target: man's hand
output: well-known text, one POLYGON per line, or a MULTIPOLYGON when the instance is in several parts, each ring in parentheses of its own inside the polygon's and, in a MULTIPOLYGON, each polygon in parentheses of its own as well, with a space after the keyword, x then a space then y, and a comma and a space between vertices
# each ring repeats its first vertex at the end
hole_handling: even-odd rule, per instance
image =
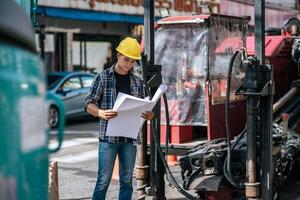
POLYGON ((112 110, 100 110, 99 108, 98 112, 98 116, 106 120, 109 120, 117 116, 118 113, 116 111, 112 110))
POLYGON ((147 120, 152 120, 154 116, 154 113, 151 111, 146 111, 143 113, 141 113, 141 117, 147 120))

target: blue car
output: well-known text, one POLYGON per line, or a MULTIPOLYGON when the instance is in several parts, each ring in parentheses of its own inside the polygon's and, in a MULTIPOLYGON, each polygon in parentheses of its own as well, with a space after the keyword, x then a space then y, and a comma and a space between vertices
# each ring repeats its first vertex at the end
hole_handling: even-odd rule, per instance
MULTIPOLYGON (((88 116, 88 114, 84 109, 84 100, 94 79, 96 75, 94 74, 82 72, 57 72, 53 73, 49 73, 47 76, 47 93, 53 93, 61 97, 64 102, 65 108, 65 115, 66 119, 76 118, 81 117, 88 116)), ((49 108, 49 117, 48 121, 50 128, 57 128, 59 120, 58 109, 57 105, 55 105, 55 102, 51 102, 49 108)))

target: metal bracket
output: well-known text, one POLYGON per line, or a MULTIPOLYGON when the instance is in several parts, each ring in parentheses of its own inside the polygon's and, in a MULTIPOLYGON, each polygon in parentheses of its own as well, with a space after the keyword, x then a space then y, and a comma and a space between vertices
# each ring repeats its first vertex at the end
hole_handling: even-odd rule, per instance
POLYGON ((145 76, 146 77, 148 81, 147 80, 147 85, 150 87, 159 87, 162 82, 161 67, 162 69, 161 65, 151 65, 153 66, 146 65, 145 76))
POLYGON ((260 92, 247 92, 245 91, 243 86, 245 85, 243 84, 236 90, 235 94, 238 95, 253 96, 265 96, 270 95, 271 92, 270 88, 272 88, 272 86, 271 82, 268 82, 263 88, 260 92))

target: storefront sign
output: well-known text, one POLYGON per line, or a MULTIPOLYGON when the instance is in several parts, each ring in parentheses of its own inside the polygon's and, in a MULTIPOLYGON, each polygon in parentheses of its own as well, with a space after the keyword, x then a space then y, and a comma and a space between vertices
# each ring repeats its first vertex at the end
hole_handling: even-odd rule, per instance
MULTIPOLYGON (((115 13, 119 13, 139 15, 144 15, 144 7, 143 9, 144 0, 39 0, 39 5, 42 6, 59 7, 66 8, 83 9, 87 9, 97 11, 102 11, 115 13)), ((202 5, 208 5, 213 13, 219 13, 219 0, 155 0, 155 8, 160 9, 165 8, 169 9, 172 15, 181 15, 195 13, 201 13, 202 5)), ((158 14, 158 12, 155 13, 158 14)))
MULTIPOLYGON (((213 8, 219 5, 215 0, 208 1, 202 0, 203 1, 191 0, 155 0, 155 7, 159 9, 162 8, 166 8, 172 10, 172 9, 176 11, 183 12, 201 12, 201 5, 206 4, 213 8)), ((144 1, 142 0, 89 0, 89 2, 92 8, 95 7, 97 2, 102 3, 110 3, 114 5, 116 4, 119 5, 124 6, 124 5, 137 7, 142 6, 143 6, 144 1)))

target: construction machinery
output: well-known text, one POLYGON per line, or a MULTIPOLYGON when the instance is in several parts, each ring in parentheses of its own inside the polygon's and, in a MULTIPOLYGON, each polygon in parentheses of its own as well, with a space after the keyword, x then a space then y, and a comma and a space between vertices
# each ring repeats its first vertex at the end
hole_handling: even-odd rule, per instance
POLYGON ((63 103, 59 99, 54 96, 46 96, 46 79, 45 70, 41 59, 36 50, 33 28, 30 17, 34 10, 36 1, 19 0, 15 1, 7 0, 1 1, 0 16, 0 107, 1 111, 0 118, 0 200, 44 200, 48 199, 48 188, 49 176, 48 172, 49 156, 49 152, 54 152, 59 150, 63 139, 64 117, 63 103), (58 146, 53 149, 48 149, 48 142, 50 130, 47 126, 47 115, 48 111, 47 106, 49 101, 55 101, 59 107, 60 122, 58 133, 58 146))
MULTIPOLYGON (((180 143, 201 137, 209 140, 218 138, 225 137, 225 120, 224 122, 227 76, 227 71, 231 57, 234 51, 242 47, 246 48, 248 56, 254 56, 255 52, 254 45, 254 36, 247 36, 247 23, 250 18, 240 18, 222 15, 212 14, 206 15, 182 16, 165 18, 158 21, 155 32, 155 62, 162 65, 162 80, 168 87, 167 94, 170 117, 171 130, 172 130, 170 143, 180 143)), ((297 65, 292 58, 292 48, 295 38, 289 35, 273 35, 271 36, 266 36, 265 49, 266 63, 273 65, 274 67, 275 94, 274 99, 275 101, 286 93, 292 83, 297 77, 297 65)), ((233 69, 230 103, 231 103, 230 111, 233 122, 237 120, 241 123, 231 123, 232 134, 235 135, 243 130, 246 117, 245 112, 245 98, 233 93, 238 88, 245 73, 237 60, 233 69)), ((164 112, 164 108, 162 108, 162 124, 166 123, 164 112)), ((161 127, 165 130, 165 126, 161 127)))
MULTIPOLYGON (((162 106, 154 123, 150 144, 150 196, 159 199, 165 199, 164 190, 160 189, 163 184, 162 176, 166 172, 173 186, 190 199, 258 199, 277 199, 280 186, 292 172, 299 154, 299 102, 298 81, 294 82, 299 76, 299 45, 297 37, 287 33, 285 28, 282 35, 273 36, 265 36, 264 23, 264 1, 255 1, 255 38, 247 33, 248 17, 235 17, 216 14, 207 14, 187 16, 169 17, 158 20, 153 34, 154 25, 150 23, 145 31, 145 45, 146 53, 149 57, 145 66, 146 80, 151 84, 155 78, 169 86, 166 95, 166 106, 162 106), (203 141, 179 159, 184 182, 183 189, 195 189, 200 196, 194 197, 174 183, 164 160, 162 151, 157 148, 162 141, 168 141, 173 145, 201 138, 203 141), (165 166, 165 170, 161 170, 161 166, 165 166), (288 124, 287 115, 290 120, 288 124)), ((146 15, 145 21, 153 19, 153 15, 146 15)), ((146 4, 151 11, 151 4, 146 4)))
MULTIPOLYGON (((158 21, 155 33, 155 45, 156 63, 162 64, 162 77, 163 81, 168 87, 166 94, 168 101, 171 128, 170 143, 182 143, 196 138, 211 139, 225 137, 224 105, 226 93, 227 73, 227 68, 229 64, 230 58, 235 49, 245 46, 246 40, 246 32, 248 17, 236 17, 213 14, 207 14, 205 15, 183 16, 165 18, 158 21)), ((244 128, 245 116, 245 99, 232 94, 231 101, 232 105, 231 110, 231 115, 234 120, 238 118, 241 123, 232 123, 233 135, 237 134, 244 128)), ((232 90, 236 89, 240 83, 243 72, 236 66, 232 79, 234 83, 232 90)), ((162 108, 162 124, 166 124, 165 116, 162 108)))
MULTIPOLYGON (((247 136, 247 130, 246 128, 236 137, 230 141, 230 161, 228 161, 228 142, 223 138, 211 140, 198 145, 192 149, 185 155, 180 157, 181 174, 184 181, 183 187, 186 189, 194 189, 198 191, 201 199, 205 199, 209 197, 211 199, 220 199, 222 195, 224 199, 237 199, 246 195, 242 189, 245 188, 246 178, 246 156, 248 143, 247 136), (229 168, 226 163, 230 162, 229 168)), ((293 83, 293 86, 286 95, 281 98, 274 104, 273 109, 274 115, 273 115, 272 138, 273 143, 272 152, 274 172, 274 177, 272 183, 274 189, 272 199, 278 199, 280 195, 280 189, 284 183, 294 172, 297 165, 299 165, 300 151, 299 118, 299 79, 293 83)), ((261 169, 262 165, 262 161, 258 160, 257 164, 257 169, 261 169)), ((257 137, 261 140, 262 136, 258 134, 257 137)))

